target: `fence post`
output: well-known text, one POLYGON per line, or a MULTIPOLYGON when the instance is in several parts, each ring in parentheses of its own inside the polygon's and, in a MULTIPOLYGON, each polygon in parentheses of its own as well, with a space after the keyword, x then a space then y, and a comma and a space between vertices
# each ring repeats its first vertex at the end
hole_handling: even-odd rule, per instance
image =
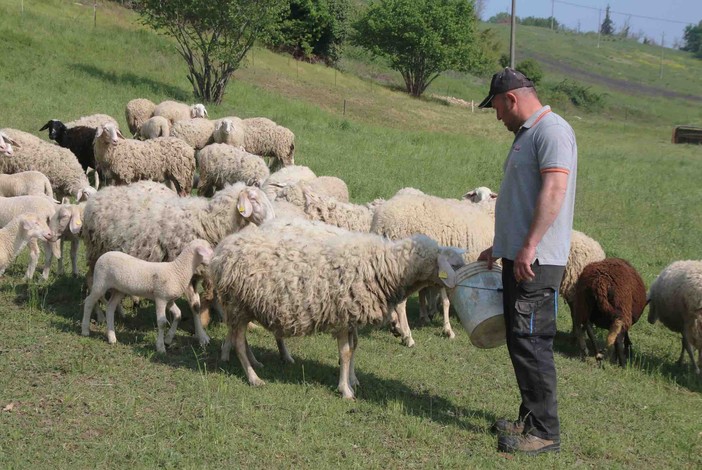
POLYGON ((344 99, 343 104, 343 114, 345 117, 346 107, 346 99, 344 99))

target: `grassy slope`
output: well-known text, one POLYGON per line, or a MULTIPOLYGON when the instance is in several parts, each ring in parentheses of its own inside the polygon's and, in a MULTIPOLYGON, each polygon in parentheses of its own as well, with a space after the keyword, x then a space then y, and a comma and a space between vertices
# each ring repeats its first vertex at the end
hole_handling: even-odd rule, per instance
MULTIPOLYGON (((289 340, 296 366, 279 366, 271 336, 262 331, 253 332, 249 339, 266 367, 260 374, 269 385, 256 390, 245 385, 238 363, 219 364, 217 350, 225 330, 220 325, 211 328, 212 344, 202 352, 185 331, 179 333, 175 347, 165 356, 155 354, 153 309, 150 305, 118 323, 118 345, 107 347, 102 326, 88 339, 78 336, 82 278, 53 277, 47 285, 20 283, 23 259, 8 270, 0 288, 0 407, 14 402, 13 410, 0 413, 0 466, 4 468, 38 466, 93 468, 112 467, 218 467, 225 463, 239 467, 347 466, 360 467, 521 467, 532 460, 497 456, 487 428, 496 417, 514 415, 517 393, 505 348, 483 351, 471 347, 463 331, 453 343, 439 337, 439 325, 415 329, 416 349, 403 348, 383 330, 363 332, 357 365, 361 386, 356 403, 342 402, 334 390, 338 372, 334 341, 325 336, 289 340)), ((319 173, 344 177, 357 202, 388 195, 406 185, 441 195, 456 196, 475 185, 499 186, 501 166, 511 139, 492 115, 407 97, 348 75, 336 74, 322 67, 300 64, 258 49, 248 68, 238 72, 225 102, 210 115, 268 116, 293 129, 297 137, 298 159, 319 173)), ((123 119, 124 104, 133 97, 191 99, 184 68, 169 42, 135 25, 132 13, 109 6, 98 10, 98 30, 92 28, 92 10, 66 1, 26 2, 23 18, 16 2, 0 0, 0 34, 4 51, 0 79, 0 109, 5 110, 0 126, 35 131, 50 117, 69 119, 99 111, 123 119)), ((635 122, 590 115, 570 118, 578 136, 580 161, 576 227, 597 238, 609 254, 630 259, 648 283, 673 259, 699 258, 701 154, 699 148, 668 144, 675 115, 699 115, 699 108, 676 100, 665 106, 651 99, 652 118, 635 122)), ((687 367, 677 368, 678 336, 642 321, 631 331, 637 354, 633 368, 598 370, 591 361, 581 364, 567 340, 571 322, 563 309, 556 343, 564 453, 539 459, 539 465, 615 467, 634 466, 688 468, 702 465, 701 383, 687 367)), ((456 76, 445 80, 467 99, 481 99, 486 84, 456 76)), ((684 77, 699 77, 702 66, 692 62, 684 77)), ((414 299, 409 306, 413 320, 417 308, 414 299)))

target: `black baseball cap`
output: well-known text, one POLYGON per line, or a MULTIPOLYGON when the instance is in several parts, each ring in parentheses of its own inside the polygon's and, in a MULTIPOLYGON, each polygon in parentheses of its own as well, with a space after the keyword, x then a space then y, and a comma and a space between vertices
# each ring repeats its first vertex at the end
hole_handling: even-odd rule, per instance
POLYGON ((506 67, 501 71, 493 75, 491 82, 489 94, 478 106, 480 108, 492 108, 492 100, 495 95, 519 88, 528 87, 534 87, 533 82, 520 72, 512 68, 506 67))

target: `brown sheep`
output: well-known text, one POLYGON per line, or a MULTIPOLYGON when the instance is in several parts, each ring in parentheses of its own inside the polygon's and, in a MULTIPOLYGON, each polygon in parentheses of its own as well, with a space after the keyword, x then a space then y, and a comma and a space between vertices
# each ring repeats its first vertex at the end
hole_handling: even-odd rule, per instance
POLYGON ((605 347, 611 352, 613 344, 620 366, 625 367, 625 359, 629 356, 631 343, 628 333, 629 328, 638 321, 647 303, 646 289, 643 280, 634 267, 625 260, 618 258, 607 258, 603 260, 592 263, 585 267, 575 286, 574 314, 575 320, 574 327, 582 355, 587 355, 587 350, 582 328, 585 327, 594 348, 597 360, 601 363, 605 356, 597 347, 592 325, 609 330, 605 347))

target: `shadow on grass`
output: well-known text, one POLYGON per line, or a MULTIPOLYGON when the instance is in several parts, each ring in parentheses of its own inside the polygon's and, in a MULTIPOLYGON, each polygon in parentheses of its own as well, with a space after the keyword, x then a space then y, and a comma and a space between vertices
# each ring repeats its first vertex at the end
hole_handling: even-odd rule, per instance
POLYGON ((117 73, 103 70, 92 65, 80 63, 69 64, 69 68, 80 72, 109 83, 122 85, 127 84, 139 88, 147 87, 153 94, 161 95, 165 95, 177 100, 185 102, 192 99, 191 94, 184 91, 180 88, 131 73, 117 73))

